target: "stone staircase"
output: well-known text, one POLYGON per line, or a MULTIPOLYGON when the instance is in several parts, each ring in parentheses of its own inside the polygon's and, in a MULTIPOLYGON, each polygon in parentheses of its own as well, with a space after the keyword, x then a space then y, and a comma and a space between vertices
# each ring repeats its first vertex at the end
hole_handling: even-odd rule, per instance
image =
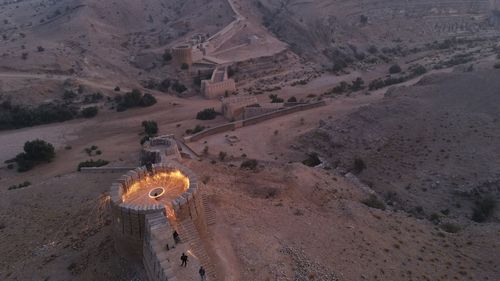
POLYGON ((179 234, 180 238, 183 243, 188 243, 194 255, 199 259, 200 263, 205 269, 206 273, 207 281, 218 281, 215 268, 211 262, 209 257, 201 240, 200 240, 198 232, 195 226, 191 220, 185 220, 180 222, 178 226, 179 234))
POLYGON ((202 201, 205 212, 205 217, 207 225, 212 225, 216 223, 216 221, 215 210, 210 205, 208 201, 208 197, 204 194, 202 196, 202 201))

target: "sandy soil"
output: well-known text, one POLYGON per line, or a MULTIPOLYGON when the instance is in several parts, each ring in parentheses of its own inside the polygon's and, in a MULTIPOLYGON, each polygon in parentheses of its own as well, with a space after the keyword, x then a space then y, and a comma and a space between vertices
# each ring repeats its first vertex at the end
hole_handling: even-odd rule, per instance
MULTIPOLYGON (((405 56, 398 53, 387 63, 380 59, 375 63, 356 62, 354 68, 334 75, 323 71, 333 63, 322 55, 332 47, 346 49, 352 44, 365 51, 370 43, 381 47, 394 47, 400 43, 413 46, 441 36, 442 32, 415 25, 416 19, 370 17, 367 26, 359 26, 359 15, 377 10, 372 0, 362 9, 358 1, 341 3, 259 1, 267 10, 256 8, 258 2, 213 0, 202 5, 197 1, 120 1, 73 0, 69 1, 21 1, 0 4, 0 18, 6 19, 0 27, 0 35, 7 36, 0 48, 0 94, 19 97, 18 101, 33 105, 61 97, 60 84, 70 78, 94 91, 100 91, 112 97, 118 84, 125 92, 149 79, 179 79, 190 87, 191 97, 150 91, 159 101, 152 107, 131 109, 119 113, 105 106, 95 118, 0 132, 1 162, 21 152, 24 141, 40 138, 56 145, 57 155, 52 163, 43 164, 26 173, 18 173, 0 164, 0 280, 147 280, 142 265, 119 258, 114 250, 107 204, 107 190, 120 173, 84 174, 75 171, 79 162, 99 158, 109 160, 110 166, 135 167, 138 163, 143 120, 157 120, 160 134, 173 134, 179 138, 197 125, 214 126, 228 122, 221 116, 209 121, 195 120, 196 113, 206 108, 220 109, 220 102, 197 96, 189 74, 164 63, 161 56, 166 48, 197 33, 215 34, 236 17, 248 23, 245 29, 226 42, 214 55, 239 63, 242 67, 236 75, 242 93, 263 91, 258 100, 268 102, 271 92, 283 98, 316 99, 342 81, 349 82, 360 76, 367 82, 387 75, 390 64, 399 63, 405 72, 411 64, 420 63, 429 69, 461 52, 473 52, 473 62, 429 73, 449 72, 446 87, 437 86, 443 78, 416 78, 401 84, 402 88, 360 92, 326 98, 326 106, 278 118, 223 134, 211 136, 188 145, 201 155, 201 161, 183 159, 183 163, 197 173, 216 215, 216 223, 209 227, 208 250, 221 280, 301 280, 500 280, 498 211, 486 224, 471 223, 468 217, 470 203, 438 223, 429 220, 430 207, 453 203, 447 194, 416 189, 400 192, 404 184, 416 182, 412 174, 425 175, 430 171, 449 171, 462 176, 478 174, 485 180, 498 171, 497 126, 497 72, 480 72, 497 62, 495 42, 480 41, 443 50, 428 50, 405 56), (367 154, 368 169, 358 176, 378 192, 396 191, 406 195, 403 207, 393 204, 382 211, 359 203, 367 198, 366 190, 344 177, 342 169, 334 170, 329 165, 313 168, 301 164, 309 151, 323 151, 320 159, 330 161, 355 154, 367 154), (410 158, 405 137, 421 137, 420 130, 433 129, 441 150, 452 149, 439 140, 440 133, 453 134, 463 129, 463 145, 455 153, 463 156, 462 162, 447 161, 446 166, 410 158), (313 132, 327 124, 347 124, 350 131, 359 132, 339 150, 330 143, 321 148, 312 145, 320 140, 313 132), (369 156, 364 144, 374 136, 397 139, 393 148, 401 162, 395 169, 392 158, 369 156), (441 222, 460 222, 460 231, 453 233, 443 231, 441 222), (253 171, 239 169, 246 159, 257 159, 258 167, 253 171), (377 26, 382 23, 395 25, 399 30, 390 34, 377 26), (88 156, 84 149, 96 144, 102 155, 88 156), (417 203, 425 208, 425 216, 407 211, 417 203), (8 188, 26 181, 32 183, 28 187, 12 190, 8 188), (267 28, 261 24, 271 13, 274 19, 267 28), (444 116, 447 111, 458 113, 457 121, 444 116), (308 78, 306 85, 290 86, 295 81, 308 78), (421 42, 412 41, 415 35, 427 32, 421 42), (236 136, 240 141, 230 145, 226 136, 236 136), (258 35, 257 43, 247 44, 249 36, 258 35), (449 95, 456 92, 462 93, 461 100, 449 95), (262 89, 277 85, 281 87, 267 92, 262 89), (428 124, 425 117, 442 122, 428 124), (220 152, 228 153, 224 160, 219 159, 220 152), (463 74, 472 64, 474 72, 463 74), (307 58, 322 58, 318 64, 307 58), (404 131, 396 126, 404 120, 404 131), (391 126, 383 125, 389 115, 391 126), (474 128, 466 128, 472 119, 474 128), (399 178, 404 169, 410 172, 399 178)), ((460 13, 442 28, 455 28, 452 20, 459 19, 470 29, 470 15, 457 0, 449 2, 460 13)), ((481 16, 491 11, 482 1, 473 15, 481 16)), ((405 6, 411 12, 433 3, 410 3, 405 6)), ((395 1, 383 1, 384 11, 391 10, 395 1)), ((442 185, 450 183, 449 179, 439 179, 442 185)), ((496 30, 494 25, 478 31, 496 30)), ((192 274, 181 272, 181 278, 192 274)))

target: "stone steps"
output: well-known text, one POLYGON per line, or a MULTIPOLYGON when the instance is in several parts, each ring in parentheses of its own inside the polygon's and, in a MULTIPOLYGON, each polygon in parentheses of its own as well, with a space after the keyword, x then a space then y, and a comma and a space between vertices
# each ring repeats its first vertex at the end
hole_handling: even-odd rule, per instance
POLYGON ((201 240, 200 240, 198 232, 195 226, 191 220, 185 220, 179 223, 179 235, 183 243, 188 243, 193 253, 199 260, 201 265, 205 268, 207 279, 207 281, 215 281, 219 279, 217 279, 215 267, 213 266, 201 240))
POLYGON ((209 201, 208 203, 208 198, 204 193, 202 196, 202 201, 205 212, 205 217, 207 225, 212 225, 216 223, 216 216, 214 208, 210 206, 209 201))

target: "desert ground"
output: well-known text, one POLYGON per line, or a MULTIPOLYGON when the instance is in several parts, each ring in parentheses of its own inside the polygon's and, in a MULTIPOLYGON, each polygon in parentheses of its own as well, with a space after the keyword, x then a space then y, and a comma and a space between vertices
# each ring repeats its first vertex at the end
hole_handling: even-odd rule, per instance
MULTIPOLYGON (((78 164, 93 158, 109 161, 106 167, 136 168, 139 164, 144 119, 157 122, 159 135, 172 134, 181 141, 197 125, 210 128, 230 122, 221 113, 211 120, 197 120, 197 113, 209 107, 221 112, 221 100, 204 98, 196 81, 201 73, 185 71, 164 56, 171 48, 202 33, 220 38, 205 57, 230 65, 237 88, 235 96, 255 96, 259 103, 269 103, 271 93, 287 101, 293 97, 303 103, 325 101, 324 105, 186 143, 200 158, 179 160, 196 174, 215 219, 201 238, 219 280, 235 281, 268 280, 397 280, 500 280, 500 210, 495 205, 484 220, 476 221, 474 212, 485 198, 500 202, 500 80, 500 2, 494 0, 462 1, 398 1, 390 0, 344 1, 207 0, 95 1, 91 0, 41 1, 24 0, 0 2, 0 280, 149 280, 142 263, 121 256, 115 251, 109 205, 109 188, 124 172, 85 173, 77 171, 78 164), (33 109, 47 105, 81 109, 95 106, 99 113, 90 119, 77 115, 65 121, 19 126, 13 109, 17 106, 33 109), (8 161, 21 152, 26 141, 42 139, 55 146, 56 158, 21 173, 8 161), (155 105, 118 110, 119 97, 135 89, 156 99, 155 105), (256 160, 256 168, 244 169, 240 165, 249 159, 256 160), (312 154, 321 163, 306 165, 312 154), (360 88, 352 86, 358 77, 363 82, 360 88), (29 181, 29 186, 10 188, 29 181), (99 154, 87 152, 92 145, 99 154)), ((178 280, 200 280, 182 272, 178 280)))

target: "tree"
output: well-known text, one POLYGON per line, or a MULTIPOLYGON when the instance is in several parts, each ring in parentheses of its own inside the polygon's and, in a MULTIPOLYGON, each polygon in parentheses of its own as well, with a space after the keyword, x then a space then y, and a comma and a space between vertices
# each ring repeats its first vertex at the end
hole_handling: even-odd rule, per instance
POLYGON ((378 51, 377 47, 373 45, 371 45, 370 47, 369 45, 368 52, 371 54, 376 54, 378 51))
POLYGON ((196 119, 201 120, 212 120, 216 118, 217 114, 217 113, 214 108, 207 108, 197 113, 196 119))
POLYGON ((275 94, 270 94, 269 97, 271 99, 271 103, 281 103, 285 101, 281 98, 280 98, 275 94))
POLYGON ((170 62, 172 60, 172 56, 169 51, 170 50, 165 50, 165 51, 162 57, 164 62, 170 62))
POLYGON ((130 92, 125 93, 121 102, 126 108, 137 106, 139 105, 142 97, 142 93, 137 89, 135 89, 130 92))
POLYGON ((144 107, 148 107, 153 105, 157 103, 157 102, 156 98, 152 95, 148 93, 143 95, 140 101, 140 106, 144 107))
POLYGON ((368 23, 368 17, 364 15, 361 15, 360 18, 360 23, 364 25, 368 23))
POLYGON ((256 169, 258 164, 257 160, 251 159, 250 159, 242 162, 240 166, 241 169, 254 170, 256 169))
POLYGON ((172 89, 178 93, 180 94, 187 90, 186 86, 182 84, 178 81, 176 80, 172 85, 172 89))
POLYGON ((90 106, 92 107, 87 107, 81 110, 81 115, 85 118, 90 118, 95 117, 98 113, 98 107, 96 106, 90 106))
POLYGON ((350 86, 351 90, 351 91, 355 92, 363 89, 364 87, 364 82, 362 78, 358 77, 356 80, 352 81, 352 85, 350 86))
POLYGON ((50 162, 55 156, 55 150, 53 145, 43 140, 37 139, 33 141, 29 141, 24 144, 24 149, 26 156, 26 158, 35 161, 41 161, 50 162))
POLYGON ((400 73, 402 70, 400 66, 396 64, 394 65, 392 65, 389 69, 389 73, 392 74, 400 73))
POLYGON ((291 97, 287 100, 287 102, 292 103, 296 103, 297 101, 296 97, 293 96, 291 97))
POLYGON ((151 120, 146 120, 142 122, 142 125, 144 128, 145 133, 149 136, 152 136, 157 134, 158 132, 158 126, 156 122, 151 120))
POLYGON ((37 139, 33 141, 29 141, 24 144, 24 152, 18 154, 13 160, 13 161, 17 162, 18 168, 16 169, 20 172, 24 172, 30 170, 37 164, 41 162, 50 162, 55 156, 55 150, 52 144, 46 142, 42 140, 37 139))
POLYGON ((496 207, 497 203, 494 198, 490 197, 485 197, 480 199, 475 202, 475 206, 473 210, 472 220, 479 223, 486 221, 493 213, 496 207))
POLYGON ((360 173, 366 168, 366 164, 364 162, 361 158, 355 158, 354 161, 354 165, 353 169, 356 174, 360 173))

